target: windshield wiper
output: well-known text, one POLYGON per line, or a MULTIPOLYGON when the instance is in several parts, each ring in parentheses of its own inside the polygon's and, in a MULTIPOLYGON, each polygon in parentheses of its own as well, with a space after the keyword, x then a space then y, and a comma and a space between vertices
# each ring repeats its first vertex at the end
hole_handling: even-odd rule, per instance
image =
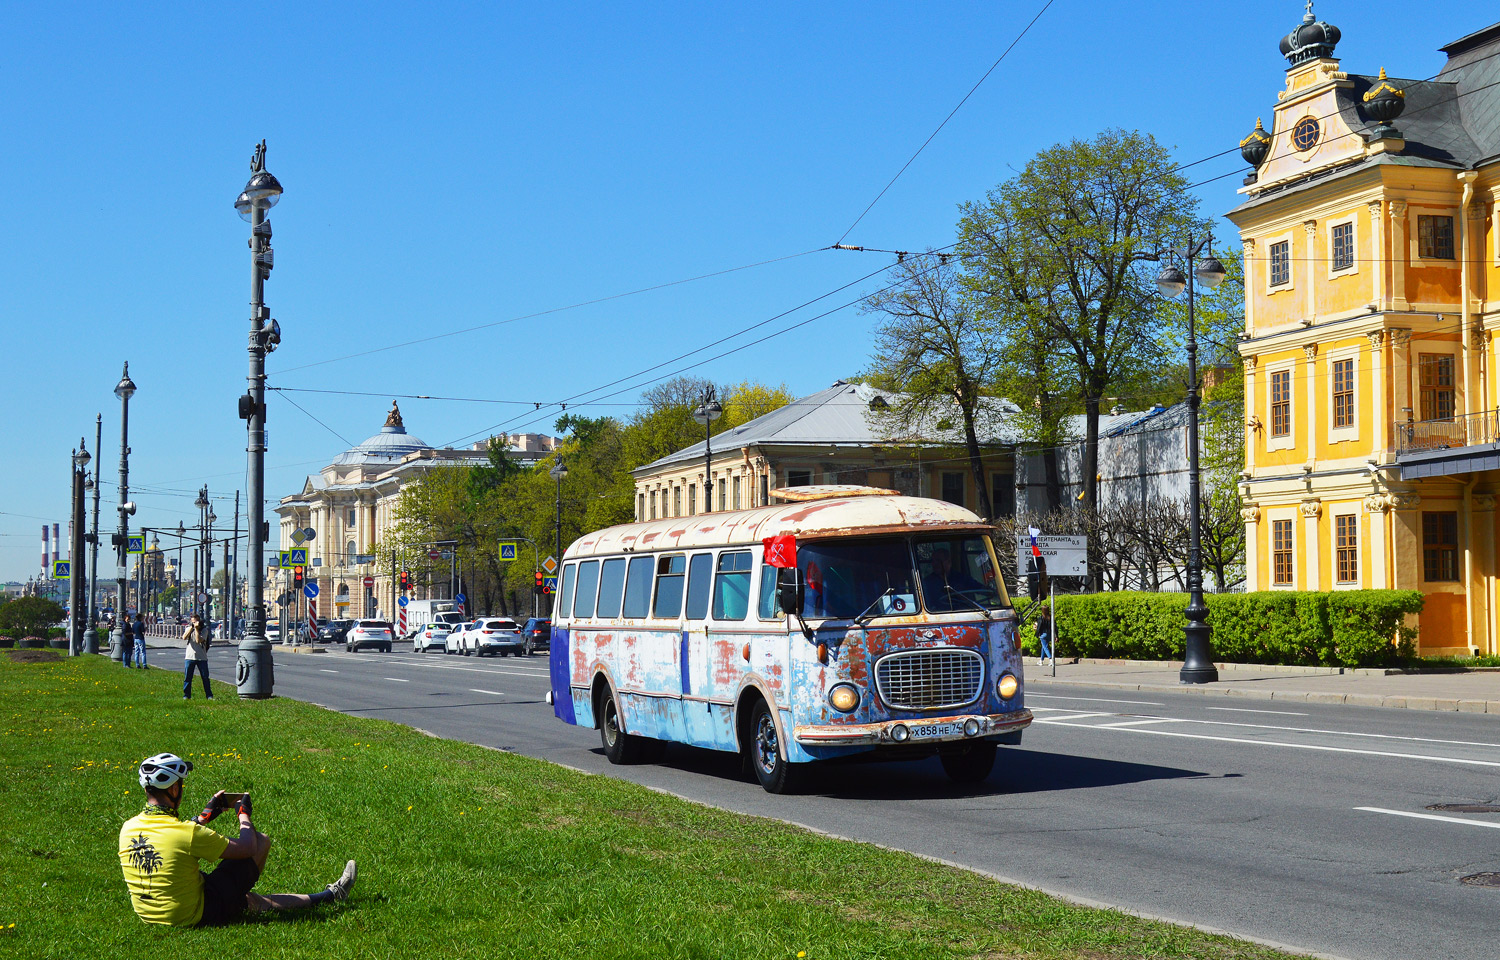
POLYGON ((945 590, 950 599, 950 610, 951 608, 951 598, 957 597, 963 600, 968 604, 981 613, 987 621, 993 619, 990 610, 945 582, 944 584, 945 590))
POLYGON ((863 628, 875 609, 879 605, 887 598, 895 593, 895 587, 888 587, 857 616, 853 618, 853 622, 858 624, 863 628))

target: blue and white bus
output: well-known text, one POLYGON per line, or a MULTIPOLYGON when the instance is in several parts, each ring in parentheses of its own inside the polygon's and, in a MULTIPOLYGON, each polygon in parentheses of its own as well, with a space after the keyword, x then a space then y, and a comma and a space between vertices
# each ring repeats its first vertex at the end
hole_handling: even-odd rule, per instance
POLYGON ((1024 706, 1022 661, 1016 638, 1016 617, 1000 574, 991 525, 957 505, 864 487, 814 486, 779 489, 772 495, 787 502, 765 507, 615 526, 580 537, 565 553, 552 626, 549 699, 559 720, 600 729, 605 754, 612 763, 639 762, 665 741, 740 753, 766 791, 789 792, 808 762, 851 757, 890 759, 939 756, 949 776, 964 783, 982 780, 993 770, 997 744, 1017 744, 1033 716, 1024 706), (766 563, 768 545, 781 554, 782 568, 766 563))

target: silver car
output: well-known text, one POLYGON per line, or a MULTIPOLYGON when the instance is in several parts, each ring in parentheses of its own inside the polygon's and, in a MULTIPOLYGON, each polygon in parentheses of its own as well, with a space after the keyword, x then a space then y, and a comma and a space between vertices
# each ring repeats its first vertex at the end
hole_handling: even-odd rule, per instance
POLYGON ((444 623, 429 623, 420 627, 412 639, 415 652, 426 652, 432 650, 434 647, 445 650, 446 641, 451 631, 449 625, 444 623))

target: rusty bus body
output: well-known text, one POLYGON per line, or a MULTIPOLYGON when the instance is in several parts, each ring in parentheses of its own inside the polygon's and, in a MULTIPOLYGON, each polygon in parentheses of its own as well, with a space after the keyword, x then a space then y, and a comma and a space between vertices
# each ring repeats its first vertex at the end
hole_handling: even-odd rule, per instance
POLYGON ((549 703, 563 722, 600 728, 607 756, 615 763, 644 759, 659 740, 740 753, 768 791, 791 790, 803 763, 860 756, 877 760, 939 755, 952 778, 968 782, 989 775, 998 743, 1017 743, 1033 716, 1025 706, 1015 615, 999 575, 989 524, 957 505, 866 488, 803 486, 774 492, 797 502, 611 527, 577 539, 565 553, 551 638, 549 703), (795 535, 801 572, 796 615, 782 613, 775 569, 762 563, 765 537, 795 535), (962 553, 970 575, 948 569, 962 553))

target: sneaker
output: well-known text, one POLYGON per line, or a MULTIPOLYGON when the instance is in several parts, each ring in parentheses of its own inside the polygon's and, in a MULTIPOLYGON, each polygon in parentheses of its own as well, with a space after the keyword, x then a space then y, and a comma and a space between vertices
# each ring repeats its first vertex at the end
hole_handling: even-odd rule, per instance
POLYGON ((328 885, 326 889, 332 894, 335 901, 345 901, 356 880, 357 872, 356 862, 352 860, 348 861, 341 877, 336 881, 328 885))

